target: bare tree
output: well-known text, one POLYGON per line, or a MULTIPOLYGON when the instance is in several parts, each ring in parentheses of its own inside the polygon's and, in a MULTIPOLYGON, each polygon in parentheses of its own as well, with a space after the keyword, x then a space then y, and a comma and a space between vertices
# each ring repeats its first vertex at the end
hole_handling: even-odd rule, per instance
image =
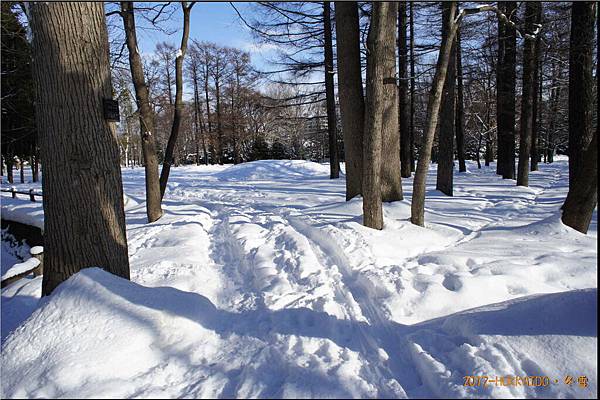
POLYGON ((335 8, 337 47, 338 91, 345 153, 346 173, 346 201, 362 193, 362 183, 364 120, 364 102, 361 69, 359 19, 357 2, 335 2, 335 8))
POLYGON ((156 135, 154 128, 154 117, 150 104, 149 91, 146 83, 142 61, 138 49, 137 37, 133 2, 126 1, 121 3, 121 7, 120 14, 123 20, 126 37, 126 44, 128 49, 131 74, 135 90, 137 104, 140 122, 141 145, 144 158, 146 194, 146 206, 148 222, 153 222, 159 219, 162 215, 160 187, 159 180, 156 135))
POLYGON ((182 2, 181 4, 183 15, 183 32, 180 47, 177 53, 175 66, 176 82, 175 107, 172 127, 165 153, 162 170, 160 176, 160 184, 161 200, 164 195, 169 177, 171 165, 174 163, 173 155, 179 134, 181 122, 181 115, 183 111, 183 64, 185 55, 187 50, 187 46, 189 35, 189 23, 191 10, 195 2, 182 2))
POLYGON ((461 35, 461 30, 459 26, 456 36, 456 47, 455 51, 456 55, 456 78, 457 76, 456 95, 455 129, 456 139, 457 156, 459 163, 459 172, 466 172, 464 134, 464 105, 463 82, 462 52, 461 35))
POLYGON ((119 163, 119 153, 114 123, 106 121, 103 110, 105 101, 112 98, 112 88, 109 64, 108 38, 103 3, 69 2, 31 4, 31 26, 33 34, 34 74, 37 97, 36 121, 41 140, 41 151, 44 162, 44 227, 45 256, 42 295, 48 295, 62 282, 83 268, 96 266, 129 280, 129 271, 122 184, 119 163))
POLYGON ((411 152, 410 111, 408 65, 407 30, 407 1, 400 1, 398 4, 398 49, 399 103, 399 121, 401 161, 401 177, 407 178, 411 176, 411 152))
POLYGON ((337 133, 337 123, 335 102, 334 81, 333 76, 335 72, 334 68, 332 31, 331 27, 330 2, 326 1, 323 4, 324 38, 325 83, 328 128, 329 146, 330 174, 331 179, 339 178, 339 159, 337 133))
MULTIPOLYGON (((363 171, 363 224, 368 227, 376 229, 383 229, 383 221, 382 198, 384 193, 382 178, 383 169, 382 160, 382 147, 385 142, 386 131, 390 130, 385 124, 397 123, 397 104, 394 98, 397 92, 394 75, 390 75, 392 66, 395 71, 395 27, 397 15, 397 4, 392 2, 373 3, 372 15, 367 42, 367 83, 363 171), (392 94, 391 98, 387 95, 392 94)), ((397 134, 397 124, 394 128, 397 134)), ((385 149, 391 152, 395 149, 385 149)))

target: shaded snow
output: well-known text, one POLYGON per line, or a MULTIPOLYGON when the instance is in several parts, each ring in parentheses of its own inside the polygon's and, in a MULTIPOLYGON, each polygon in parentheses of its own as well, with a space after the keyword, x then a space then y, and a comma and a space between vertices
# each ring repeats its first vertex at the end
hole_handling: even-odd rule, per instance
POLYGON ((479 170, 469 162, 469 173, 456 173, 454 198, 435 191, 435 167, 429 172, 425 229, 409 224, 412 179, 402 180, 406 200, 384 205, 385 228, 378 232, 361 226, 362 200, 345 201, 344 180, 329 180, 329 166, 305 161, 262 161, 232 166, 187 166, 173 169, 164 202, 165 215, 153 224, 145 223, 143 168, 123 169, 132 282, 126 282, 95 269, 86 270, 59 287, 58 292, 43 302, 27 322, 7 337, 37 307, 41 278, 23 280, 2 290, 3 397, 101 396, 122 397, 472 397, 593 397, 597 395, 596 324, 597 248, 597 212, 587 236, 561 224, 559 211, 568 190, 568 162, 563 158, 531 174, 529 189, 495 176, 495 165, 479 170), (463 375, 557 375, 589 376, 589 388, 554 384, 551 388, 462 387, 463 375))

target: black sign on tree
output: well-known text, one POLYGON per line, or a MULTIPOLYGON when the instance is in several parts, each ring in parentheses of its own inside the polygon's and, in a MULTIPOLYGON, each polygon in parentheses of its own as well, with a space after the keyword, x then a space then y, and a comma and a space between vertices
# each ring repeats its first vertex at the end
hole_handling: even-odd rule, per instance
POLYGON ((104 118, 108 121, 120 122, 119 108, 118 101, 113 99, 107 99, 103 99, 104 118))

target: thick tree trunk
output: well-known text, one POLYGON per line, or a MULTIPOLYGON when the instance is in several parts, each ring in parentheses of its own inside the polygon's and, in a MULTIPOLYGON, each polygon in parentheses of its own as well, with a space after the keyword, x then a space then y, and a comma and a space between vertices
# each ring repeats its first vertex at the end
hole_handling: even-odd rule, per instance
MULTIPOLYGON (((497 73, 497 116, 498 152, 497 173, 505 179, 514 179, 515 175, 515 104, 516 94, 515 90, 516 76, 516 29, 498 19, 498 44, 499 42, 497 73)), ((509 18, 514 19, 517 7, 516 2, 510 1, 502 1, 497 3, 500 10, 509 18)))
MULTIPOLYGON (((537 171, 540 158, 539 150, 540 144, 541 121, 542 89, 542 82, 543 78, 541 68, 541 34, 536 40, 536 51, 535 60, 536 68, 534 78, 534 83, 533 85, 536 91, 533 98, 532 113, 533 113, 532 130, 531 164, 530 167, 532 171, 537 171)), ((542 6, 540 2, 540 11, 542 6)))
MULTIPOLYGON (((388 122, 397 121, 397 104, 389 99, 386 95, 397 93, 395 76, 390 74, 390 64, 395 64, 395 27, 397 11, 396 3, 388 2, 378 2, 373 4, 372 18, 367 41, 367 67, 365 128, 363 170, 363 224, 368 227, 376 229, 383 229, 383 217, 382 202, 383 186, 382 177, 383 149, 387 127, 383 126, 388 122)), ((399 153, 386 148, 385 151, 394 152, 399 159, 399 153)), ((396 168, 399 173, 399 162, 396 168)))
POLYGON ((160 176, 160 184, 161 200, 164 196, 171 168, 174 162, 174 154, 177 141, 179 135, 182 116, 184 110, 183 97, 183 63, 186 52, 189 35, 190 14, 192 5, 188 6, 186 1, 181 4, 183 15, 183 32, 180 47, 176 57, 175 67, 176 82, 175 105, 173 122, 164 157, 163 165, 160 176))
MULTIPOLYGON (((445 81, 453 43, 458 25, 455 23, 450 25, 450 29, 447 36, 442 40, 431 91, 429 97, 427 109, 427 121, 422 143, 418 162, 413 184, 413 194, 411 208, 411 223, 424 227, 424 212, 427 174, 431 157, 432 146, 438 122, 443 90, 445 81)), ((454 21, 456 13, 457 5, 455 1, 450 3, 449 11, 446 15, 449 21, 454 21)))
POLYGON ((108 38, 103 3, 71 2, 45 3, 40 2, 31 6, 31 26, 33 34, 33 66, 36 88, 36 123, 44 165, 43 191, 44 195, 44 268, 42 295, 49 295, 55 287, 83 268, 95 266, 129 280, 129 269, 122 184, 119 163, 119 153, 115 125, 104 119, 103 100, 112 98, 112 88, 109 64, 108 38))
POLYGON ((461 31, 459 26, 456 36, 456 59, 457 91, 455 123, 456 136, 457 156, 459 163, 459 172, 466 172, 465 154, 464 147, 464 106, 463 83, 462 56, 461 53, 461 31))
POLYGON ((330 7, 330 3, 326 1, 323 4, 324 10, 323 14, 324 22, 324 49, 326 101, 328 129, 329 145, 330 175, 331 180, 339 178, 339 170, 340 170, 338 149, 337 132, 337 122, 335 104, 334 79, 333 76, 335 72, 334 66, 331 22, 330 7))
POLYGON ((415 126, 414 122, 415 106, 415 66, 414 43, 414 17, 413 2, 410 0, 410 18, 409 22, 410 26, 410 80, 411 84, 410 89, 411 92, 410 97, 410 146, 411 168, 411 172, 415 172, 415 126))
POLYGON ((344 144, 346 171, 346 201, 358 195, 362 194, 363 143, 364 131, 364 100, 362 82, 360 52, 360 40, 358 6, 356 2, 335 2, 335 10, 337 45, 338 92, 339 98, 344 144))
POLYGON ((597 130, 581 160, 579 174, 574 177, 573 183, 570 187, 566 200, 563 206, 562 222, 567 225, 583 233, 587 233, 593 212, 597 205, 597 184, 598 180, 597 165, 597 130))
POLYGON ((410 112, 409 88, 408 65, 407 30, 407 18, 406 14, 407 2, 401 0, 398 4, 398 63, 399 69, 398 73, 399 79, 398 87, 399 105, 399 121, 401 173, 401 177, 407 178, 411 176, 411 167, 410 112))
POLYGON ((159 179, 157 150, 156 141, 156 133, 154 130, 154 119, 153 112, 150 105, 149 92, 145 79, 142 60, 138 50, 133 2, 121 2, 121 15, 123 20, 129 57, 130 69, 135 91, 140 123, 141 144, 145 171, 146 207, 148 222, 153 222, 159 219, 163 213, 161 206, 161 199, 159 179))
MULTIPOLYGON (((456 90, 456 58, 455 51, 456 45, 454 40, 452 45, 442 97, 440 115, 440 127, 438 137, 438 163, 436 189, 449 196, 453 196, 453 181, 455 122, 456 90)), ((449 2, 442 2, 442 42, 446 39, 453 24, 453 20, 448 20, 448 14, 453 4, 449 2)))
MULTIPOLYGON (((535 57, 536 57, 536 41, 531 39, 526 39, 524 44, 523 61, 523 76, 521 109, 520 138, 517 183, 518 186, 528 186, 529 180, 529 161, 532 143, 532 135, 534 114, 533 105, 537 96, 536 89, 535 75, 537 68, 535 57)), ((540 2, 534 1, 526 3, 525 18, 528 32, 534 32, 537 24, 539 20, 540 2)))
POLYGON ((383 202, 389 202, 403 200, 401 179, 400 144, 400 135, 398 127, 398 89, 396 81, 397 74, 396 61, 396 24, 398 12, 398 2, 391 2, 382 22, 386 27, 382 40, 384 44, 380 49, 379 56, 381 60, 384 83, 383 90, 384 102, 382 128, 382 147, 381 180, 381 194, 383 202))
POLYGON ((580 176, 583 166, 583 156, 593 136, 593 108, 594 104, 593 89, 594 83, 592 74, 595 12, 595 2, 588 2, 576 1, 572 3, 569 67, 569 142, 568 146, 569 162, 569 189, 571 189, 576 176, 580 176))

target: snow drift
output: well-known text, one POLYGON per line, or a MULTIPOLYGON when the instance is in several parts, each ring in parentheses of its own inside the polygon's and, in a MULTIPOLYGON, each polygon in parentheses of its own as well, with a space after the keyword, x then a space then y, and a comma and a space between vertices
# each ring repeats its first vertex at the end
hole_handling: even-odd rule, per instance
POLYGON ((307 309, 263 310, 234 313, 218 309, 204 296, 171 288, 149 288, 121 279, 94 267, 82 271, 60 285, 51 297, 41 300, 40 306, 27 321, 9 336, 2 349, 2 397, 276 397, 376 397, 432 394, 438 396, 479 396, 594 397, 597 391, 595 354, 597 346, 596 288, 528 297, 474 309, 412 326, 393 324, 384 326, 340 319, 307 309), (561 381, 548 387, 463 387, 464 375, 507 376, 546 375, 561 381), (378 340, 380 358, 387 364, 402 368, 393 380, 375 380, 368 357, 356 337, 362 330, 378 340), (562 383, 565 375, 586 375, 589 379, 587 388, 562 383))

